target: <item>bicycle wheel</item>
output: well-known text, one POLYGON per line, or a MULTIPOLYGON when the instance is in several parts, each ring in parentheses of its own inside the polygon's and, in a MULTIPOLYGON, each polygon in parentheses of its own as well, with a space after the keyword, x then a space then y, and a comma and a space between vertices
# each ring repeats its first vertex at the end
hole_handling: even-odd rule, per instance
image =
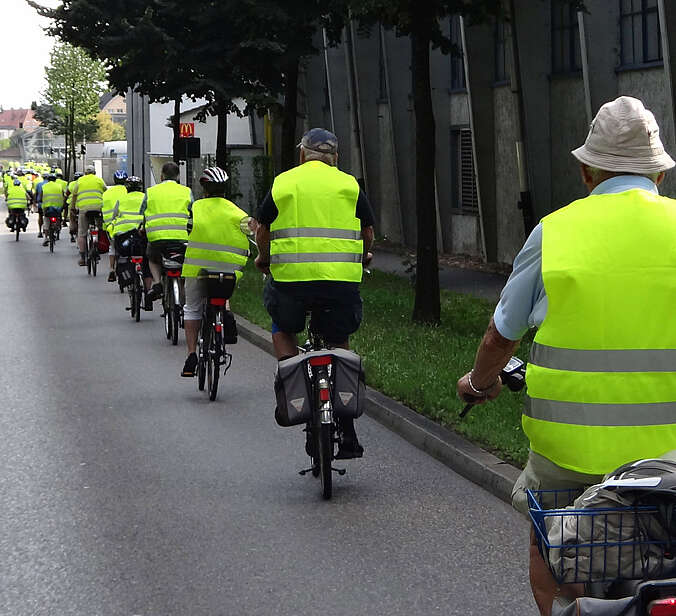
POLYGON ((222 352, 222 334, 219 332, 212 332, 210 339, 210 343, 208 347, 207 360, 207 376, 209 397, 211 401, 215 400, 217 396, 222 352))
POLYGON ((50 227, 49 245, 50 253, 53 253, 54 251, 55 238, 54 237, 54 232, 50 227))
POLYGON ((320 423, 317 430, 318 436, 318 450, 322 495, 325 500, 331 499, 332 494, 332 468, 331 468, 333 452, 332 433, 332 425, 328 424, 320 423))
POLYGON ((89 237, 87 240, 87 249, 85 253, 85 259, 87 268, 87 272, 90 276, 92 272, 91 253, 91 240, 89 237))
POLYGON ((92 255, 90 259, 90 260, 92 264, 92 273, 94 277, 96 277, 97 271, 97 264, 99 259, 97 247, 95 243, 92 248, 92 255))
POLYGON ((208 346, 205 339, 208 337, 208 328, 204 326, 206 319, 206 315, 203 315, 202 323, 203 323, 200 333, 200 338, 199 338, 197 351, 198 357, 198 388, 201 392, 205 389, 206 371, 205 353, 208 346))
POLYGON ((132 319, 139 320, 140 316, 137 319, 137 315, 140 311, 140 307, 137 303, 138 294, 137 291, 138 284, 138 279, 136 276, 129 288, 130 308, 130 315, 132 319))
POLYGON ((178 338, 180 326, 180 306, 173 306, 171 310, 171 321, 172 345, 176 346, 178 343, 178 338))
POLYGON ((135 298, 136 308, 135 321, 140 322, 141 308, 143 300, 143 283, 141 279, 137 276, 135 280, 135 298))
POLYGON ((17 225, 16 228, 16 237, 15 241, 18 242, 19 240, 20 230, 20 226, 19 228, 18 223, 14 223, 17 225))
POLYGON ((174 332, 172 328, 173 324, 170 305, 166 283, 163 281, 164 288, 163 303, 164 324, 166 339, 171 340, 174 332))

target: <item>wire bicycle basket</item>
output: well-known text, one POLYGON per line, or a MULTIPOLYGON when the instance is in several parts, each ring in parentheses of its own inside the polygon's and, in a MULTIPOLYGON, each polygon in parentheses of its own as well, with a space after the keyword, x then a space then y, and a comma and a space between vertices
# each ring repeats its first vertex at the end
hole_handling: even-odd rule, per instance
POLYGON ((540 552, 558 583, 591 583, 654 579, 674 574, 676 562, 673 555, 672 539, 661 522, 660 512, 657 506, 629 506, 580 508, 559 506, 573 501, 580 492, 575 490, 528 490, 529 513, 540 552), (554 503, 554 508, 545 508, 544 503, 554 503))

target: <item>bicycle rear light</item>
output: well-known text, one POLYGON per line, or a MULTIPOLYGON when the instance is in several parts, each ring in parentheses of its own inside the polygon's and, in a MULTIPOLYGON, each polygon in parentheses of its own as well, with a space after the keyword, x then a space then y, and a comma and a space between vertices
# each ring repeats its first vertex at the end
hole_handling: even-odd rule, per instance
POLYGON ((181 271, 179 270, 169 270, 166 272, 168 277, 175 278, 177 278, 181 276, 181 271))
POLYGON ((321 356, 319 357, 313 357, 309 359, 310 366, 325 366, 331 364, 331 356, 321 356))
POLYGON ((667 598, 650 602, 648 609, 649 616, 676 616, 676 598, 667 598))
POLYGON ((141 264, 143 261, 143 257, 131 257, 131 259, 132 263, 137 264, 141 264))
POLYGON ((225 306, 226 303, 226 299, 222 298, 211 298, 209 301, 210 305, 215 306, 225 306))
POLYGON ((51 222, 55 222, 58 220, 55 217, 51 217, 50 220, 51 222))
POLYGON ((221 333, 222 331, 222 326, 219 324, 215 324, 215 330, 217 333, 221 333))
POLYGON ((325 402, 329 401, 330 397, 330 392, 328 388, 320 388, 319 393, 320 401, 325 402))

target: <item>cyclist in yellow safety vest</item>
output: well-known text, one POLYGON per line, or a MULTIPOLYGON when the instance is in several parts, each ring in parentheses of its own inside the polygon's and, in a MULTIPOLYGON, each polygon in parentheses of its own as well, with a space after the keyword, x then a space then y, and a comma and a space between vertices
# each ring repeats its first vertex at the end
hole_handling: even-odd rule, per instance
POLYGON ((63 175, 57 167, 56 178, 56 182, 60 184, 61 186, 64 197, 64 201, 62 211, 62 223, 64 227, 67 226, 67 207, 65 199, 68 191, 68 183, 63 179, 63 175))
POLYGON ((184 252, 188 237, 187 224, 193 199, 191 188, 178 184, 179 168, 175 162, 168 162, 163 165, 161 172, 161 182, 147 189, 146 198, 142 206, 145 231, 148 241, 147 251, 150 270, 152 277, 146 278, 146 288, 152 286, 146 297, 146 309, 152 309, 152 302, 162 297, 161 270, 162 255, 169 251, 184 252))
POLYGON ((80 258, 78 263, 81 267, 85 265, 85 245, 87 233, 87 213, 94 211, 101 211, 103 204, 103 195, 107 189, 106 185, 101 178, 95 175, 95 166, 88 166, 85 171, 85 174, 77 181, 73 192, 72 205, 78 212, 78 247, 80 254, 80 258))
POLYGON ((111 236, 115 239, 121 235, 134 229, 138 229, 143 223, 143 216, 141 213, 141 207, 145 197, 142 180, 138 177, 132 176, 127 178, 125 183, 126 193, 119 198, 114 207, 113 219, 109 228, 111 236))
MULTIPOLYGON (((296 334, 305 329, 306 309, 313 308, 313 321, 325 341, 334 347, 348 348, 350 335, 359 328, 362 317, 362 303, 359 290, 364 264, 372 258, 369 251, 373 241, 374 216, 367 198, 354 177, 338 170, 338 142, 335 134, 317 127, 305 134, 300 145, 300 166, 276 177, 271 191, 257 212, 257 241, 259 253, 255 263, 261 271, 271 274, 264 291, 264 302, 273 322, 273 343, 278 360, 294 356, 298 353, 296 334)), ((340 439, 337 457, 343 459, 362 457, 363 449, 358 441, 352 418, 341 418, 339 426, 340 439)), ((312 437, 308 431, 306 442, 307 455, 314 456, 312 437)))
MULTIPOLYGON (((538 327, 526 376, 529 398, 521 420, 531 448, 527 466, 517 481, 512 494, 514 508, 527 514, 526 490, 571 489, 571 498, 620 466, 638 459, 658 457, 676 448, 676 328, 670 326, 676 294, 676 201, 659 195, 657 187, 675 163, 665 151, 654 116, 638 99, 624 96, 602 106, 593 122, 585 144, 571 153, 580 163, 582 180, 591 194, 546 216, 534 230, 514 262, 514 267, 475 360, 474 369, 458 381, 458 395, 468 402, 481 403, 496 397, 502 389, 498 376, 529 327, 538 327)), ((530 559, 532 591, 542 614, 550 614, 557 587, 532 538, 530 559)), ((561 594, 574 596, 580 589, 561 586, 561 594)), ((543 505, 549 509, 555 504, 546 500, 543 505)), ((559 498, 557 506, 568 505, 559 498)))
MULTIPOLYGON (((125 184, 127 177, 126 171, 120 170, 116 170, 113 177, 114 185, 108 188, 103 197, 102 215, 103 219, 103 229, 108 233, 108 237, 112 239, 110 232, 110 225, 113 219, 116 204, 128 193, 125 184)), ((116 256, 114 244, 111 240, 109 252, 109 263, 110 269, 108 278, 108 282, 115 282, 116 278, 115 269, 115 258, 116 256)))
MULTIPOLYGON (((14 226, 16 219, 12 214, 17 211, 24 212, 28 206, 30 198, 28 194, 25 190, 20 180, 17 177, 8 188, 6 196, 6 202, 10 214, 5 221, 7 226, 13 231, 16 230, 14 226)), ((24 231, 25 231, 28 223, 28 219, 24 214, 21 218, 21 224, 24 231)))
POLYGON ((58 218, 60 226, 60 219, 63 208, 64 197, 62 185, 58 182, 55 174, 50 173, 46 176, 46 180, 41 187, 41 200, 43 216, 43 232, 45 239, 42 246, 49 246, 49 240, 50 218, 54 217, 58 218))
MULTIPOLYGON (((233 203, 225 198, 226 183, 228 179, 227 173, 219 167, 205 169, 199 180, 204 192, 204 198, 194 202, 191 211, 191 217, 188 222, 188 243, 181 275, 185 280, 185 296, 184 317, 186 341, 188 354, 181 376, 186 377, 194 377, 197 365, 196 345, 201 323, 202 305, 204 298, 203 291, 197 278, 201 269, 232 273, 239 279, 249 256, 249 239, 242 229, 242 224, 248 222, 249 216, 233 203)), ((237 332, 234 318, 227 303, 223 334, 225 342, 231 344, 237 342, 237 332)))

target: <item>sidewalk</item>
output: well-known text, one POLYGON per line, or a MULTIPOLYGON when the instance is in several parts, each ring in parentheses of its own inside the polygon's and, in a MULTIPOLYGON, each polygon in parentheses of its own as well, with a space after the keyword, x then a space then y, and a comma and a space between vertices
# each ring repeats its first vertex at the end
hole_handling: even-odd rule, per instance
MULTIPOLYGON (((497 302, 501 291, 508 277, 504 275, 457 267, 450 267, 440 264, 439 273, 440 287, 451 291, 497 302)), ((373 261, 370 268, 407 277, 406 267, 403 263, 406 257, 402 255, 390 252, 376 250, 373 261)))

